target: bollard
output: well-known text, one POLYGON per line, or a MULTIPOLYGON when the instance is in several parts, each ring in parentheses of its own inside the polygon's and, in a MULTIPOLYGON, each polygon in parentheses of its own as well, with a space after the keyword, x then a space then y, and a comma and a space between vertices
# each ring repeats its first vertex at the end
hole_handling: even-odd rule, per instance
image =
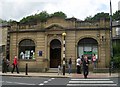
POLYGON ((26 62, 26 70, 25 71, 27 76, 28 74, 28 64, 26 62))
POLYGON ((65 75, 65 65, 63 65, 63 75, 65 75))

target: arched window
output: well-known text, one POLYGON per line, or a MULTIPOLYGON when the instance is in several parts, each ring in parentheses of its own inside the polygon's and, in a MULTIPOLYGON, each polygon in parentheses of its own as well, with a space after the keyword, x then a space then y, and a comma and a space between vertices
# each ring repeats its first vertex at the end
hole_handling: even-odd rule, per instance
POLYGON ((19 47, 19 58, 22 59, 35 59, 35 44, 33 40, 29 39, 25 39, 21 41, 20 40, 19 47))
POLYGON ((84 55, 87 55, 90 60, 91 60, 92 55, 95 54, 98 59, 98 43, 95 39, 91 38, 84 38, 82 39, 78 42, 78 56, 82 57, 80 56, 84 55))

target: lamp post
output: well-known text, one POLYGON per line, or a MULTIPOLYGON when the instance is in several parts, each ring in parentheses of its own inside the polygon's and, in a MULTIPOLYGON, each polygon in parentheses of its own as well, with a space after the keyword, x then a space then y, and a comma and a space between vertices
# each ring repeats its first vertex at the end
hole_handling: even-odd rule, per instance
MULTIPOLYGON (((110 55, 111 61, 113 58, 113 53, 112 40, 112 7, 111 0, 110 1, 110 55)), ((110 72, 110 76, 111 75, 113 64, 113 63, 114 62, 110 61, 110 67, 109 65, 110 69, 109 67, 110 72)))
POLYGON ((66 33, 64 33, 66 32, 62 33, 63 39, 63 75, 65 75, 65 39, 66 33))

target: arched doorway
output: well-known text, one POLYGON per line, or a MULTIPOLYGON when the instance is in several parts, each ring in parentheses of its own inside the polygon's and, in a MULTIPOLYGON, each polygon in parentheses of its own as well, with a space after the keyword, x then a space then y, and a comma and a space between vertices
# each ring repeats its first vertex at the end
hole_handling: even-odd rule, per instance
POLYGON ((61 63, 61 42, 57 39, 55 39, 51 41, 50 44, 50 68, 57 68, 59 63, 61 63))
POLYGON ((91 61, 92 55, 93 54, 97 55, 96 56, 97 59, 98 57, 98 43, 95 39, 91 38, 84 38, 80 40, 79 40, 78 45, 78 49, 77 53, 78 51, 77 55, 81 57, 83 55, 87 55, 89 60, 91 61))

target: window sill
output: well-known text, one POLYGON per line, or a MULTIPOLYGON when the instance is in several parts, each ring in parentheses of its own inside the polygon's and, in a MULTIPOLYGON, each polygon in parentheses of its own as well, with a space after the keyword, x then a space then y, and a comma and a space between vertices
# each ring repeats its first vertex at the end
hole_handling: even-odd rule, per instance
POLYGON ((19 61, 36 61, 36 59, 19 59, 19 61))

